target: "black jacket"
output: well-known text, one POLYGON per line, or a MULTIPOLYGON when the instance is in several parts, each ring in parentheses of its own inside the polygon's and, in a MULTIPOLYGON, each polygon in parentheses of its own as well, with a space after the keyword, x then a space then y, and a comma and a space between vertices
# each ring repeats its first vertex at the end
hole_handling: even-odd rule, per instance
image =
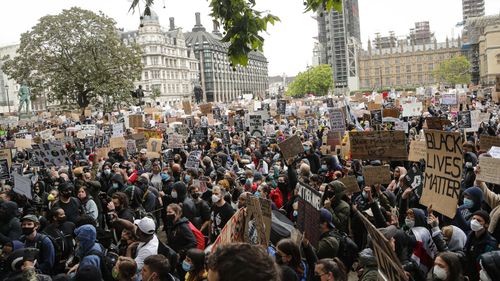
POLYGON ((179 221, 175 222, 172 226, 166 225, 167 245, 169 246, 183 257, 185 255, 186 251, 192 248, 196 248, 197 244, 197 240, 189 227, 189 222, 186 217, 182 217, 179 221))

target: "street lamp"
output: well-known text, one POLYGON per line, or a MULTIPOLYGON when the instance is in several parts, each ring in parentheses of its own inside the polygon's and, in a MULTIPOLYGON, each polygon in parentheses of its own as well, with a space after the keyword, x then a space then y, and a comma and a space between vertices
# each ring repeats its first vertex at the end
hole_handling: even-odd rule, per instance
POLYGON ((6 94, 8 109, 9 113, 11 112, 10 105, 9 97, 9 93, 8 89, 9 91, 9 86, 7 85, 5 85, 6 94))

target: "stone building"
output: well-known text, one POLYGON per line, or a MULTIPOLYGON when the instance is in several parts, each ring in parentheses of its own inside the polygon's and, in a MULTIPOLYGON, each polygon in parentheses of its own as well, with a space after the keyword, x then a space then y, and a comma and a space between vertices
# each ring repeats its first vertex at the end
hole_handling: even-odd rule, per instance
POLYGON ((261 52, 249 52, 249 58, 248 65, 244 67, 240 66, 233 67, 229 61, 228 52, 229 43, 221 42, 222 36, 216 23, 212 33, 206 31, 205 27, 201 23, 200 14, 196 12, 196 23, 191 32, 185 34, 187 47, 194 49, 194 53, 200 64, 200 84, 203 91, 203 100, 209 102, 227 102, 240 97, 245 94, 264 97, 268 88, 268 63, 266 58, 261 52))
POLYGON ((459 38, 440 43, 434 42, 429 44, 415 45, 406 44, 400 40, 396 48, 372 48, 370 40, 368 43, 368 50, 362 50, 359 55, 360 77, 361 89, 408 88, 429 85, 435 83, 433 75, 433 70, 443 61, 461 54, 461 39, 459 38))
POLYGON ((187 47, 186 40, 181 28, 175 27, 174 18, 170 18, 170 23, 168 31, 164 29, 160 26, 158 14, 151 10, 151 15, 143 17, 139 30, 120 33, 124 44, 138 44, 143 50, 142 60, 144 69, 141 76, 141 80, 134 83, 137 88, 140 84, 145 92, 146 102, 157 102, 170 104, 174 104, 186 99, 191 99, 193 95, 193 89, 199 79, 198 75, 199 71, 199 64, 192 50, 187 47), (160 90, 160 95, 155 101, 150 97, 154 89, 160 90))
POLYGON ((496 76, 500 75, 500 25, 492 25, 485 27, 482 35, 479 39, 479 64, 480 80, 480 84, 485 85, 493 85, 495 82, 496 76))

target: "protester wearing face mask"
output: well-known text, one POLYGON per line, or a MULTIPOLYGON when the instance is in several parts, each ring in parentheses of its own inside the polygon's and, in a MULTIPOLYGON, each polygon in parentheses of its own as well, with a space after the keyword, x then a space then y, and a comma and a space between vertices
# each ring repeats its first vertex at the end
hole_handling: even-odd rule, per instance
POLYGON ((225 193, 225 189, 224 189, 219 186, 214 186, 212 192, 212 196, 211 198, 212 202, 211 221, 210 228, 211 226, 210 233, 210 241, 214 242, 219 234, 226 224, 228 220, 232 217, 235 212, 231 205, 224 200, 225 193))
POLYGON ((321 162, 319 156, 315 153, 314 148, 311 142, 310 141, 306 141, 303 145, 305 156, 304 158, 308 160, 310 168, 311 173, 317 174, 319 169, 321 168, 321 162))
POLYGON ((110 187, 111 189, 112 184, 111 180, 113 175, 113 173, 111 169, 111 164, 109 163, 105 163, 102 168, 102 172, 100 174, 98 178, 99 183, 100 181, 101 187, 103 192, 107 192, 110 187))
POLYGON ((453 224, 467 232, 470 230, 470 223, 472 215, 475 211, 480 210, 483 197, 483 194, 480 188, 474 186, 466 189, 463 193, 463 204, 458 207, 456 215, 452 223, 453 224))
POLYGON ((48 236, 42 236, 37 230, 39 229, 40 225, 39 219, 34 215, 28 215, 23 217, 21 221, 22 236, 20 237, 20 241, 24 243, 24 248, 37 248, 39 251, 39 255, 37 264, 37 268, 44 274, 51 274, 54 266, 55 258, 55 252, 53 244, 48 236))
POLYGON ((66 215, 68 221, 75 223, 77 219, 81 214, 82 209, 80 200, 72 196, 74 189, 73 183, 68 182, 63 184, 59 188, 59 199, 54 205, 54 207, 59 207, 63 209, 66 215))
POLYGON ((481 281, 489 281, 500 280, 500 250, 490 252, 483 254, 480 258, 480 265, 481 269, 479 275, 481 281))
POLYGON ((195 205, 196 210, 194 218, 192 222, 204 235, 208 235, 208 228, 210 221, 210 214, 211 212, 210 207, 206 201, 201 199, 202 194, 199 190, 201 189, 197 185, 193 185, 190 189, 190 195, 195 205))
POLYGON ((0 245, 4 245, 6 243, 19 238, 21 234, 21 224, 17 215, 18 213, 18 207, 17 203, 9 201, 4 201, 0 203, 0 245))
POLYGON ((450 252, 443 252, 438 255, 434 261, 434 266, 432 270, 432 281, 461 281, 465 280, 462 271, 462 266, 458 255, 454 253, 450 252))
POLYGON ((186 251, 192 248, 195 248, 197 244, 197 241, 189 226, 189 220, 183 216, 181 207, 177 204, 170 204, 167 208, 165 229, 168 243, 168 247, 169 246, 178 253, 180 254, 181 259, 184 258, 186 251))
POLYGON ((118 173, 115 173, 112 177, 111 183, 111 187, 109 188, 107 192, 108 196, 112 196, 115 192, 122 192, 125 190, 124 179, 122 175, 118 173))
POLYGON ((57 273, 62 272, 65 268, 65 263, 70 257, 73 253, 74 244, 73 240, 73 236, 75 228, 76 228, 74 223, 67 221, 66 216, 63 209, 58 207, 51 209, 49 217, 49 224, 44 228, 43 233, 60 240, 63 247, 60 259, 58 265, 55 265, 55 269, 57 273))
POLYGON ((182 267, 186 274, 184 280, 187 281, 206 281, 208 277, 208 273, 205 268, 205 254, 202 250, 196 249, 191 249, 186 252, 186 257, 182 263, 182 267))
POLYGON ((471 232, 467 236, 467 241, 464 248, 466 261, 470 266, 467 267, 467 275, 471 281, 479 280, 479 257, 483 254, 497 249, 497 242, 487 230, 490 222, 490 218, 488 213, 480 209, 473 214, 470 223, 471 232))
POLYGON ((463 250, 467 237, 463 230, 455 226, 450 225, 446 226, 441 229, 439 227, 439 221, 437 217, 430 211, 428 222, 431 227, 432 238, 439 252, 444 252, 449 251, 458 253, 463 256, 463 250))
POLYGON ((164 198, 163 202, 167 204, 175 203, 181 205, 182 205, 182 213, 188 220, 193 221, 196 215, 196 207, 194 203, 192 198, 188 196, 187 192, 187 188, 185 183, 181 181, 177 181, 179 182, 174 183, 171 191, 170 198, 168 196, 164 198))

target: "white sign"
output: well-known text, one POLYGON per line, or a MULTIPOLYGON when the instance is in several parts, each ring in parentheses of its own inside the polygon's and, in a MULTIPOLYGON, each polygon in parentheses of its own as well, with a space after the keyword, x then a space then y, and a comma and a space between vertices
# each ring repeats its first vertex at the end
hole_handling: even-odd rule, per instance
POLYGON ((81 132, 87 136, 94 136, 96 132, 96 125, 92 125, 94 124, 90 125, 81 125, 81 132))
POLYGON ((251 135, 255 137, 262 137, 263 135, 263 122, 262 117, 259 113, 259 115, 249 115, 249 127, 251 135))
POLYGON ((446 105, 453 105, 457 104, 457 97, 456 93, 444 93, 443 95, 442 93, 441 104, 446 105))
POLYGON ((25 195, 28 199, 32 199, 31 187, 31 183, 32 183, 30 179, 21 175, 14 173, 14 191, 19 194, 25 195))
POLYGON ((329 110, 329 114, 331 131, 334 132, 345 132, 346 128, 345 121, 342 111, 340 108, 333 108, 329 110))
POLYGON ((474 111, 470 111, 471 121, 471 128, 464 128, 465 132, 477 132, 481 123, 480 115, 480 111, 478 110, 472 110, 474 111))
POLYGON ((416 116, 420 116, 422 112, 422 107, 423 107, 421 102, 414 102, 412 103, 402 104, 402 110, 403 108, 402 115, 404 117, 409 117, 416 116))
POLYGON ((112 129, 112 137, 123 137, 124 135, 124 130, 123 123, 115 123, 117 124, 113 124, 112 129))

